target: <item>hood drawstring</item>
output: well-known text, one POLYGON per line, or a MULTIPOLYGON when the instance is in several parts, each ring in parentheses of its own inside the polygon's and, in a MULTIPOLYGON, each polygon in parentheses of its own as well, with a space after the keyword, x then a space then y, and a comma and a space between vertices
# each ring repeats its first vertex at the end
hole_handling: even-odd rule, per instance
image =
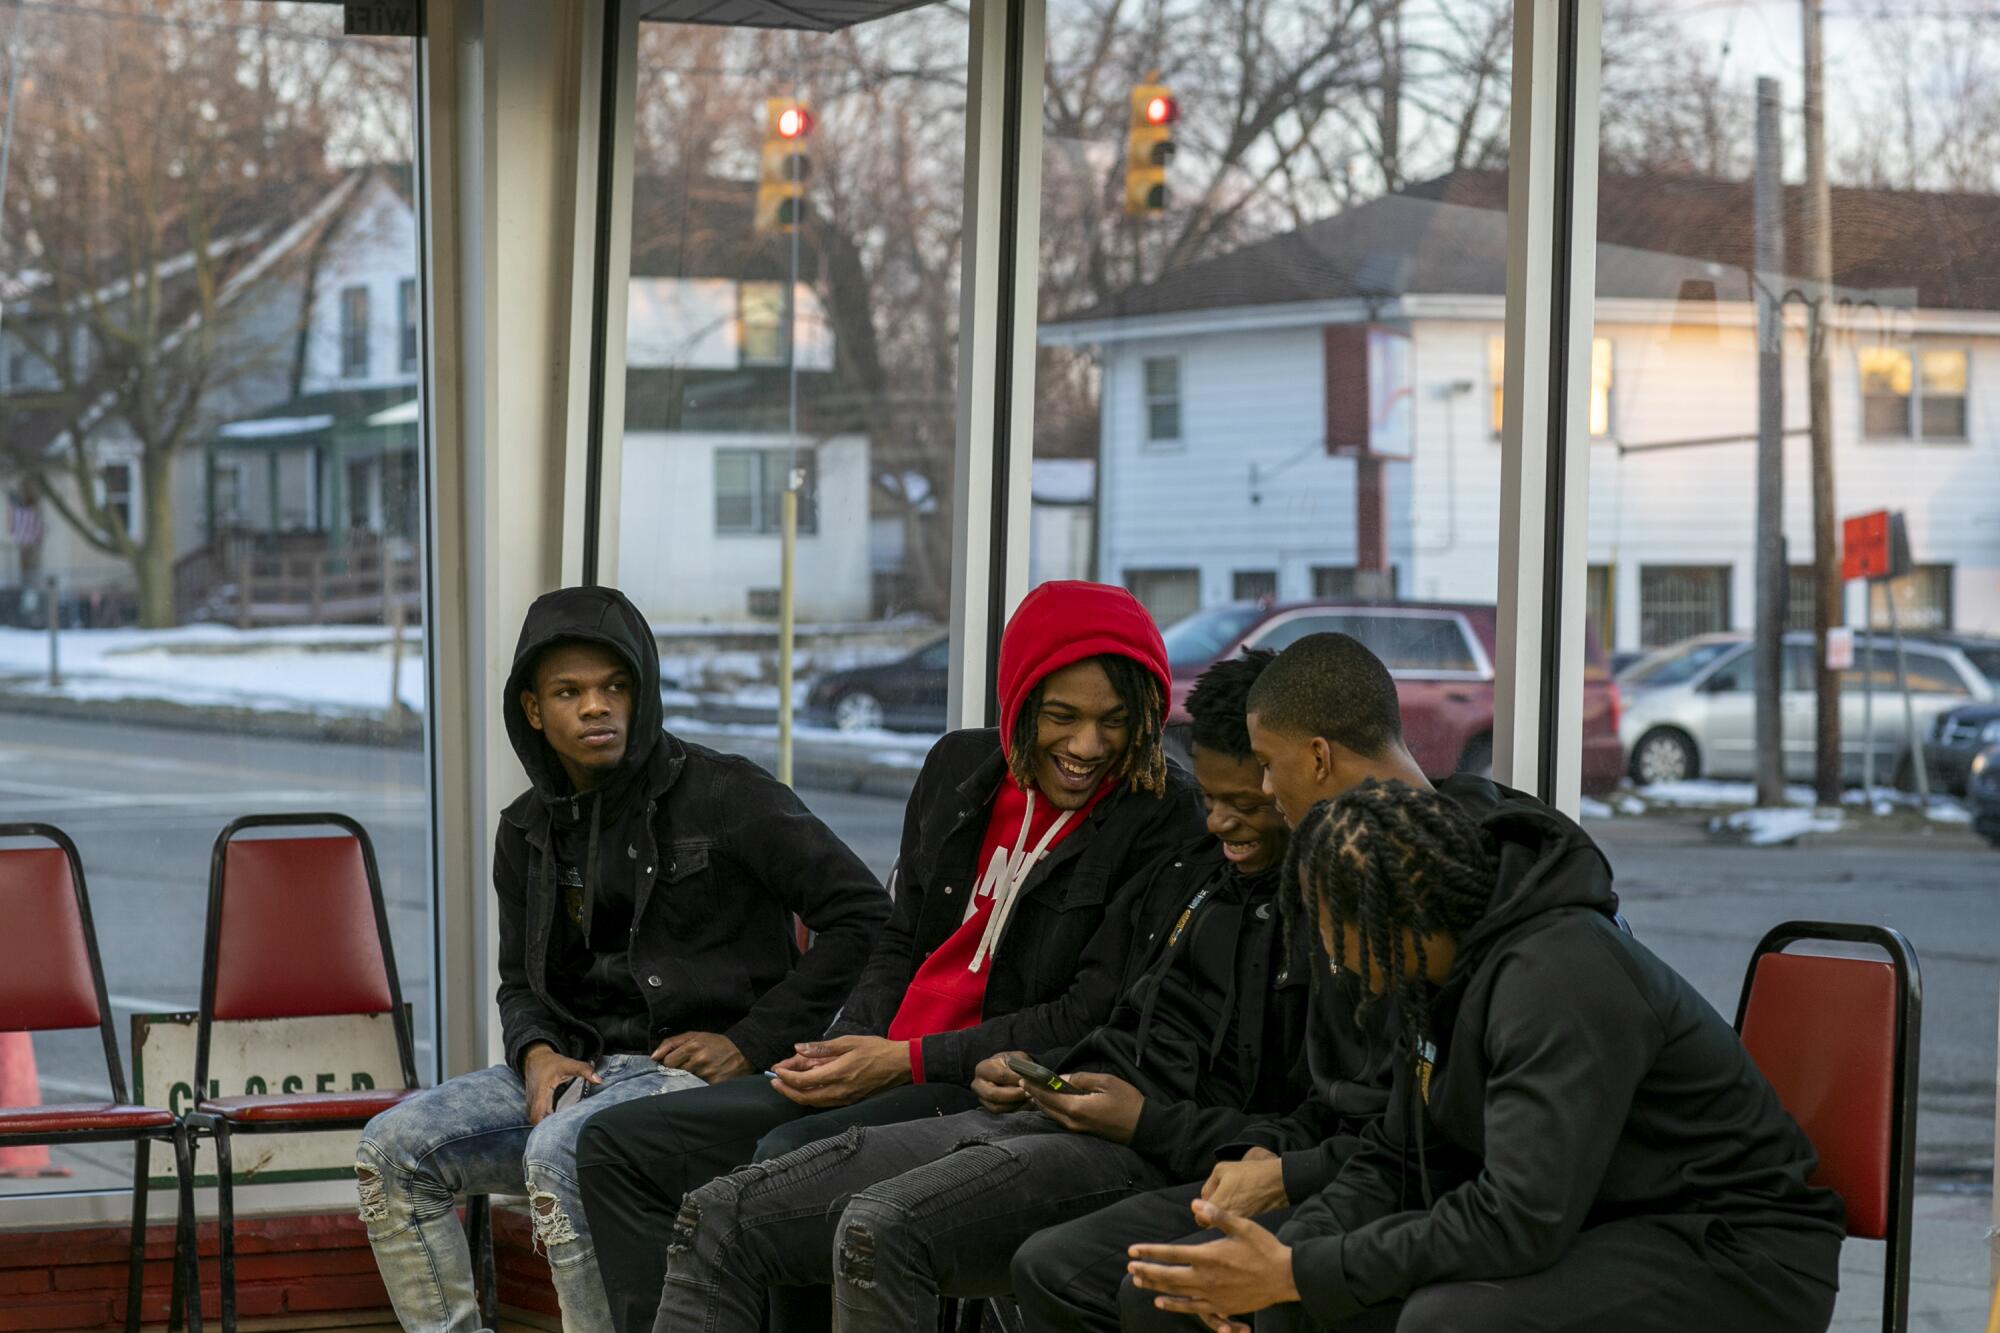
POLYGON ((986 959, 999 943, 1023 885, 1075 812, 1064 809, 1030 852, 1028 847, 1035 807, 1035 791, 1030 787, 1015 849, 1010 851, 1004 844, 996 848, 978 888, 968 899, 965 919, 969 920, 983 896, 993 900, 989 918, 967 970, 978 973, 986 959))

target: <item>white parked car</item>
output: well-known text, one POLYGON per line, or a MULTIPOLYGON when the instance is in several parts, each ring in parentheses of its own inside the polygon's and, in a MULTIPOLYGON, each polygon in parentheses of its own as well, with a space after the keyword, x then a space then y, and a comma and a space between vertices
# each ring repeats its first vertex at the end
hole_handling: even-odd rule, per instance
MULTIPOLYGON (((1741 633, 1700 635, 1656 652, 1628 668, 1618 679, 1625 706, 1619 727, 1632 779, 1641 785, 1698 778, 1752 779, 1755 773, 1755 663, 1748 635, 1741 633)), ((1844 779, 1859 782, 1869 738, 1865 724, 1864 671, 1873 672, 1873 743, 1877 781, 1911 784, 1910 739, 1897 680, 1894 640, 1880 633, 1872 638, 1857 635, 1855 668, 1842 673, 1841 719, 1844 779)), ((1981 670, 1969 645, 1948 635, 1906 635, 1905 654, 1917 726, 1928 732, 1938 715, 1965 702, 1994 699, 2000 690, 1981 670)), ((1785 635, 1781 710, 1786 779, 1810 783, 1815 769, 1816 724, 1812 635, 1796 631, 1785 635)))

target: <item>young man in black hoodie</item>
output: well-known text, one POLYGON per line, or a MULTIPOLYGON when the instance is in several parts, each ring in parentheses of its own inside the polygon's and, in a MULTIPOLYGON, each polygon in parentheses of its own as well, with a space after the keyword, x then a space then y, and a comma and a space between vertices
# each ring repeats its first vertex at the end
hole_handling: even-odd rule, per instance
POLYGON ((495 846, 501 1012, 507 1064, 449 1080, 380 1115, 364 1130, 356 1157, 362 1217, 399 1321, 414 1333, 453 1333, 478 1327, 471 1258, 453 1207, 458 1194, 526 1192, 568 1329, 603 1329, 610 1317, 574 1179, 577 1135, 595 1114, 615 1104, 719 1084, 766 1067, 823 1027, 838 1007, 891 911, 886 895, 862 863, 784 787, 749 762, 686 743, 663 731, 657 644, 639 611, 613 588, 570 588, 538 598, 523 626, 503 704, 510 737, 533 786, 502 813, 495 846), (817 932, 812 949, 799 953, 793 914, 817 932))
POLYGON ((1022 1049, 983 1060, 971 1084, 985 1109, 852 1132, 730 1174, 688 1194, 676 1226, 656 1332, 757 1333, 769 1289, 832 1282, 840 1329, 891 1332, 935 1327, 940 1295, 1002 1295, 1013 1249, 1038 1227, 1145 1188, 1202 1175, 1216 1148, 1260 1115, 1291 1104, 1306 1084, 1300 1054, 1307 1016, 1305 970, 1290 967, 1276 899, 1287 831, 1262 789, 1243 723, 1246 690, 1271 655, 1261 654, 1212 666, 1190 692, 1194 769, 1208 810, 1207 832, 1149 867, 1132 899, 1135 948, 1122 997, 1106 1022, 1066 1049, 1042 1050, 1033 1058, 1062 1073, 1063 1093, 1027 1082, 1008 1062, 1029 1057, 1022 1049))
MULTIPOLYGON (((1142 868, 1198 831, 1202 819, 1187 774, 1164 760, 1161 744, 1169 671, 1160 634, 1141 604, 1125 590, 1083 582, 1051 582, 1026 596, 1003 632, 997 675, 1001 727, 953 732, 934 745, 910 797, 893 884, 895 913, 826 1040, 803 1042, 765 1078, 613 1109, 586 1127, 577 1152, 584 1205, 599 1244, 616 1328, 634 1333, 652 1329, 660 1303, 667 1247, 684 1195, 735 1166, 776 1156, 858 1125, 890 1124, 974 1108, 973 1072, 990 1054, 1011 1049, 1051 1049, 1073 1043, 1109 1015, 1130 950, 1129 903, 1118 894, 1142 868)), ((776 1312, 784 1328, 826 1317, 808 1301, 776 1312)))
POLYGON ((1388 1009, 1397 1037, 1392 1105, 1330 1185, 1273 1230, 1202 1201, 1193 1212, 1222 1235, 1192 1246, 1134 1246, 1133 1279, 1168 1307, 1197 1316, 1211 1329, 1248 1329, 1247 1313, 1261 1330, 1530 1329, 1561 1333, 1702 1328, 1761 1333, 1824 1333, 1833 1312, 1843 1214, 1838 1196, 1810 1184, 1816 1155, 1728 1025, 1690 985, 1614 924, 1609 868, 1583 831, 1554 811, 1502 806, 1477 823, 1449 802, 1399 783, 1369 784, 1315 810, 1298 829, 1285 894, 1328 966, 1338 966, 1388 1009))

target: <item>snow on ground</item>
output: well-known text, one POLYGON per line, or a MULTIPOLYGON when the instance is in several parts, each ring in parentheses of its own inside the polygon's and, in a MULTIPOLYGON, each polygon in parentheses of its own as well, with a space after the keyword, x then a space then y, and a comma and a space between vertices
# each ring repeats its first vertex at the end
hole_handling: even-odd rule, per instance
POLYGON ((1791 843, 1808 834, 1841 832, 1845 821, 1839 811, 1790 808, 1757 808, 1735 811, 1719 818, 1710 826, 1744 835, 1744 842, 1751 846, 1773 846, 1791 843))
MULTIPOLYGON (((57 639, 61 685, 47 685, 48 639, 46 632, 0 629, 0 678, 10 678, 9 693, 91 701, 154 699, 188 706, 308 713, 325 716, 378 716, 385 712, 390 695, 391 654, 387 628, 360 626, 289 627, 243 631, 205 624, 168 630, 65 630, 57 639)), ((397 691, 406 708, 422 710, 425 690, 423 653, 420 635, 405 634, 397 691)))
POLYGON ((1615 813, 1612 806, 1602 801, 1587 796, 1580 799, 1580 818, 1593 819, 1608 819, 1613 817, 1615 813))
MULTIPOLYGON (((1649 805, 1685 808, 1703 808, 1756 805, 1757 796, 1754 784, 1708 780, 1694 780, 1641 786, 1636 794, 1649 805)), ((1811 788, 1803 786, 1788 786, 1785 793, 1788 804, 1795 806, 1813 806, 1816 795, 1811 788)))
MULTIPOLYGON (((877 764, 899 767, 919 768, 939 737, 927 734, 895 732, 879 729, 844 732, 837 729, 800 724, 794 726, 793 735, 797 742, 852 750, 856 756, 877 764)), ((776 724, 714 722, 694 715, 670 715, 663 721, 667 730, 716 737, 731 737, 776 742, 777 732, 776 724)))

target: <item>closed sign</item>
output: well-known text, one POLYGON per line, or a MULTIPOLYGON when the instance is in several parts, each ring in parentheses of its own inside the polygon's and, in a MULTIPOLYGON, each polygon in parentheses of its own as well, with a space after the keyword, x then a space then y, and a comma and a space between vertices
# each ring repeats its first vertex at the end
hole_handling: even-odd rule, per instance
MULTIPOLYGON (((212 1025, 208 1097, 334 1092, 401 1087, 402 1075, 391 1016, 379 1014, 217 1022, 212 1025)), ((358 1131, 232 1135, 233 1176, 238 1184, 351 1178, 358 1131)), ((191 1080, 195 1059, 197 1015, 190 1013, 133 1015, 132 1022, 134 1101, 185 1115, 197 1101, 191 1080)), ((214 1184, 213 1145, 204 1143, 198 1157, 208 1174, 197 1177, 197 1184, 214 1184)), ((171 1174, 153 1176, 154 1185, 172 1186, 171 1174)), ((171 1166, 170 1155, 156 1153, 152 1160, 171 1166)))

